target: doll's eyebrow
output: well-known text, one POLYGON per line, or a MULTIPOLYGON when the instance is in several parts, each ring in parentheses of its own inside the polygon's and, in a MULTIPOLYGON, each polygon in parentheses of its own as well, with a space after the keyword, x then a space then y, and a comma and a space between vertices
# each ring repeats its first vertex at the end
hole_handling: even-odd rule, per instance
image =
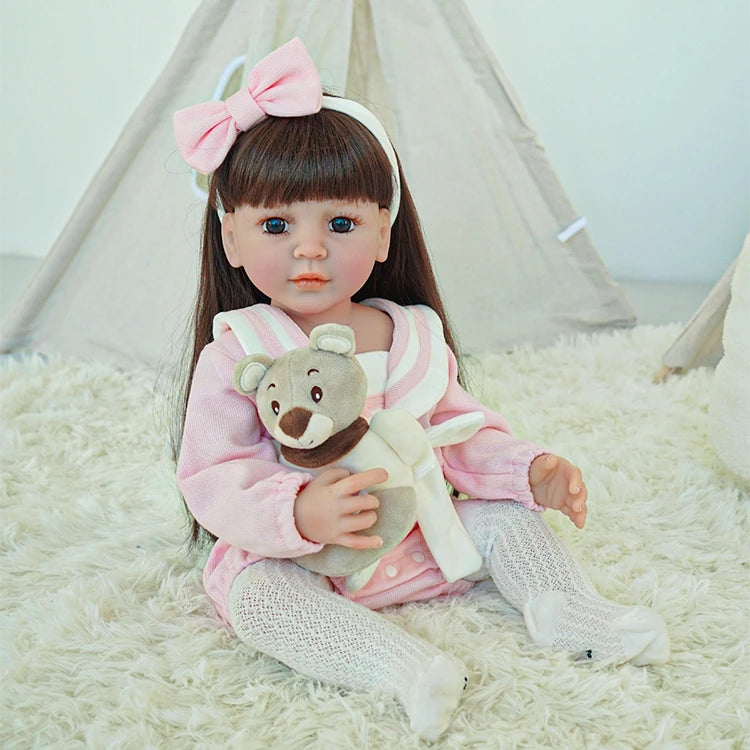
POLYGON ((275 383, 272 383, 268 385, 267 388, 269 390, 276 387, 275 383))
POLYGON ((315 368, 311 368, 307 373, 308 377, 311 373, 319 373, 319 370, 315 368))

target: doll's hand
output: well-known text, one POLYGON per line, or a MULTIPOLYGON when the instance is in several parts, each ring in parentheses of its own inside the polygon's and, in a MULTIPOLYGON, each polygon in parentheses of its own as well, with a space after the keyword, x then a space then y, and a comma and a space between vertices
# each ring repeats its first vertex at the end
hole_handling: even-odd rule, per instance
POLYGON ((328 469, 314 479, 298 494, 294 509, 295 523, 300 534, 310 541, 325 544, 335 544, 354 549, 369 549, 381 547, 383 542, 379 536, 364 535, 357 533, 373 526, 378 518, 375 509, 379 507, 379 501, 374 496, 359 493, 366 488, 385 481, 388 477, 387 470, 378 468, 354 474, 342 469, 328 469))
POLYGON ((561 511, 579 528, 584 528, 587 512, 587 490, 579 469, 566 460, 553 454, 540 455, 532 461, 529 470, 529 481, 534 499, 540 505, 561 511))

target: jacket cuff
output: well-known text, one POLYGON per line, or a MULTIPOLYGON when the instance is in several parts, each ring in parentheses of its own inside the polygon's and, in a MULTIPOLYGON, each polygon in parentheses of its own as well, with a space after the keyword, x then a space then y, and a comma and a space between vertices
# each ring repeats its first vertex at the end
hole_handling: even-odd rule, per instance
POLYGON ((291 470, 280 474, 276 491, 277 499, 276 532, 284 548, 290 551, 284 556, 291 558, 317 552, 323 548, 323 544, 310 541, 301 535, 296 527, 294 515, 294 506, 298 493, 312 480, 312 476, 308 473, 291 470))
POLYGON ((539 511, 544 511, 548 508, 539 504, 534 500, 529 481, 529 472, 531 464, 537 457, 547 455, 552 452, 541 448, 531 443, 524 442, 519 444, 518 449, 518 454, 513 464, 513 471, 514 475, 513 488, 517 494, 517 500, 526 507, 532 510, 539 511))

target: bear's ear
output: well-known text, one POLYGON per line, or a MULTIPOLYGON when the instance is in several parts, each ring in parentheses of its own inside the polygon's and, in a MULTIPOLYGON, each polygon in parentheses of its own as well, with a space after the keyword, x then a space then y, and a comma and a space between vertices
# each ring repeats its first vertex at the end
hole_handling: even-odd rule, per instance
POLYGON ((233 372, 233 383, 236 390, 243 395, 249 395, 255 391, 266 373, 273 363, 274 359, 264 354, 254 354, 246 357, 236 363, 233 372))
POLYGON ((353 330, 348 326, 330 323, 317 326, 310 332, 310 349, 316 350, 326 351, 350 357, 353 357, 355 353, 355 338, 353 330))

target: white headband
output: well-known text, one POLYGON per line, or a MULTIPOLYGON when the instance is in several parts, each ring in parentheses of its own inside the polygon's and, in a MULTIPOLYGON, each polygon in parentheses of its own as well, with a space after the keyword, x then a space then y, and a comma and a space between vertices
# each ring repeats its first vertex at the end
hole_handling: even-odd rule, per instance
POLYGON ((324 94, 322 98, 322 108, 337 111, 345 114, 360 122, 373 134, 380 144, 387 156, 391 165, 393 180, 393 194, 389 210, 391 227, 395 221, 400 205, 400 183, 398 163, 395 151, 383 126, 376 116, 367 108, 355 101, 343 98, 329 96, 324 94))

